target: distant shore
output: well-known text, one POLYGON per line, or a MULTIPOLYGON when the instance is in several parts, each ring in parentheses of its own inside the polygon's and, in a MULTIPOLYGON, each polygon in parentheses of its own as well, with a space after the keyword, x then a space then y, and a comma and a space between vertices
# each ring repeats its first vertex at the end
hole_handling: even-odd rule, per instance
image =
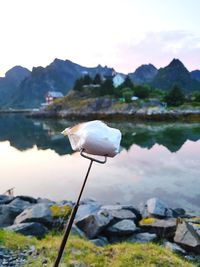
POLYGON ((109 110, 105 111, 91 112, 81 112, 64 110, 60 111, 54 111, 43 111, 31 112, 27 117, 42 118, 57 118, 75 120, 79 119, 80 120, 96 119, 105 120, 118 120, 141 121, 175 121, 196 122, 200 122, 200 110, 167 110, 160 112, 149 110, 144 112, 116 111, 109 110))

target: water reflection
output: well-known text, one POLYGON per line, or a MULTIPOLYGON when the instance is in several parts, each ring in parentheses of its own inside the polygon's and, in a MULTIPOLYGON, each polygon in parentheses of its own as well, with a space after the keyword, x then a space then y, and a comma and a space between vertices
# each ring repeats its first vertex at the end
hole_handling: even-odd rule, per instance
MULTIPOLYGON (((5 116, 0 116, 0 141, 9 141, 12 146, 22 151, 31 148, 36 145, 38 149, 51 149, 60 155, 69 154, 72 152, 69 142, 60 133, 63 129, 75 123, 64 120, 33 120, 21 115, 11 115, 5 116)), ((155 144, 159 144, 165 147, 172 152, 177 152, 187 140, 196 141, 200 139, 200 124, 196 123, 195 124, 181 123, 141 123, 137 124, 128 122, 119 122, 117 123, 109 123, 110 126, 118 128, 122 131, 123 139, 122 137, 121 147, 128 149, 134 144, 136 144, 142 148, 146 148, 151 149, 155 144)))
MULTIPOLYGON (((118 156, 108 160, 107 164, 103 165, 94 164, 85 192, 83 197, 92 197, 104 203, 112 203, 119 202, 137 205, 150 197, 159 196, 171 206, 185 208, 191 212, 200 213, 200 196, 199 192, 200 184, 200 158, 199 154, 200 148, 200 124, 150 123, 137 124, 125 122, 127 123, 110 123, 111 126, 119 128, 123 132, 122 150, 118 156)), ((59 121, 51 120, 33 120, 20 115, 13 115, 9 116, 0 116, 0 152, 1 174, 0 193, 4 192, 11 187, 15 187, 15 193, 46 197, 53 199, 75 199, 89 162, 77 153, 72 153, 68 140, 59 134, 63 129, 73 123, 63 120, 59 121)))

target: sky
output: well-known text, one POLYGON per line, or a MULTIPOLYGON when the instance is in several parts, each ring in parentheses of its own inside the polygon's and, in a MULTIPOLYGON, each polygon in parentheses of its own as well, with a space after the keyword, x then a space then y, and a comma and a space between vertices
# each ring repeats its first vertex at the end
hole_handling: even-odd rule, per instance
POLYGON ((132 72, 140 65, 150 63, 154 64, 157 68, 166 66, 174 58, 179 58, 189 70, 200 69, 200 0, 194 0, 76 0, 0 0, 0 23, 1 27, 0 36, 0 77, 4 76, 5 72, 16 65, 20 65, 31 70, 33 66, 48 66, 56 57, 63 60, 67 59, 84 66, 91 67, 99 65, 113 67, 117 71, 125 73, 132 72))

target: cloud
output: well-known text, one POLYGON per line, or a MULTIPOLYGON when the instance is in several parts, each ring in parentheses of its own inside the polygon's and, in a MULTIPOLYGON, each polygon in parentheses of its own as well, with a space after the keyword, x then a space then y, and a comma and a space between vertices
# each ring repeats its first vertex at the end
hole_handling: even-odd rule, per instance
POLYGON ((135 44, 135 40, 131 43, 128 44, 122 43, 118 46, 118 51, 120 60, 119 64, 122 69, 126 69, 130 71, 134 71, 134 67, 138 67, 141 63, 151 63, 158 67, 163 67, 169 64, 170 61, 174 58, 178 58, 183 61, 185 65, 189 70, 196 69, 200 69, 200 36, 195 35, 189 32, 183 31, 167 31, 163 32, 149 32, 135 44))

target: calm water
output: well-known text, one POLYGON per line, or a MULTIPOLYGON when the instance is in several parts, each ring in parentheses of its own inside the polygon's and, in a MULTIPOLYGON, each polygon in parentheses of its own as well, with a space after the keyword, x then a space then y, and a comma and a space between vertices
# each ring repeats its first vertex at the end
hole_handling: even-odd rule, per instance
MULTIPOLYGON (((137 205, 151 197, 158 196, 173 207, 182 207, 191 212, 200 213, 200 124, 160 123, 144 123, 140 124, 130 123, 119 123, 115 122, 108 125, 121 129, 123 135, 120 154, 103 165, 94 164, 84 194, 83 198, 90 197, 105 203, 129 203, 137 205)), ((14 186, 16 194, 32 195, 36 197, 44 197, 57 200, 66 199, 75 199, 88 166, 89 162, 78 154, 73 152, 67 139, 60 135, 61 130, 75 123, 63 120, 39 120, 29 119, 21 115, 0 115, 0 154, 1 174, 0 193, 4 193, 8 189, 14 186)))

